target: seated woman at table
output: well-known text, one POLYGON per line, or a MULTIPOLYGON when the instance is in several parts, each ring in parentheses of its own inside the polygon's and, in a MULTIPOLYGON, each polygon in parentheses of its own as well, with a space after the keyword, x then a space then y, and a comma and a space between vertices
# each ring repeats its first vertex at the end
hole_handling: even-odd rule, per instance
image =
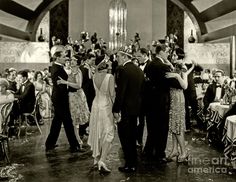
POLYGON ((221 70, 216 70, 214 74, 214 77, 215 79, 212 84, 209 85, 204 96, 203 100, 204 106, 203 111, 205 115, 207 112, 208 106, 213 102, 220 102, 220 101, 223 97, 225 93, 225 89, 222 87, 223 81, 224 72, 221 70))
POLYGON ((41 118, 49 118, 50 116, 51 100, 49 94, 46 89, 46 83, 43 79, 43 74, 39 71, 38 70, 35 74, 34 80, 36 80, 32 83, 34 83, 35 89, 36 99, 38 100, 39 106, 39 112, 41 116, 41 118))
MULTIPOLYGON (((4 104, 10 103, 14 101, 14 96, 12 92, 8 90, 7 89, 9 85, 8 81, 6 79, 2 78, 0 78, 0 111, 3 109, 1 108, 5 105, 4 104)), ((1 112, 0 113, 0 134, 2 131, 2 124, 4 117, 2 114, 2 112, 1 112)))

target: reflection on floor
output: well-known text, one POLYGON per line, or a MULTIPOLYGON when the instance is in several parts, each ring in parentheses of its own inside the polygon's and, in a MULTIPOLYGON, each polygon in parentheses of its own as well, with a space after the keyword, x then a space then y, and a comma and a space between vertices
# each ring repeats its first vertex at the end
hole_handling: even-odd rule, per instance
MULTIPOLYGON (((168 181, 178 182, 191 181, 208 181, 231 182, 235 181, 235 174, 231 174, 229 171, 229 167, 223 158, 222 153, 209 146, 202 135, 198 135, 194 132, 187 135, 186 139, 188 143, 187 145, 191 152, 191 158, 187 164, 178 164, 175 162, 167 163, 169 164, 156 167, 152 167, 145 165, 144 161, 139 161, 138 170, 135 174, 124 174, 119 172, 117 168, 122 165, 122 154, 118 137, 116 136, 111 154, 108 157, 108 166, 112 169, 112 173, 106 176, 99 175, 98 171, 92 169, 93 160, 91 156, 91 150, 84 153, 70 154, 69 149, 63 128, 58 142, 59 146, 53 153, 46 155, 44 146, 45 140, 49 130, 50 121, 46 121, 42 127, 43 133, 41 136, 36 128, 32 127, 33 133, 26 138, 11 140, 10 145, 11 150, 10 155, 11 162, 18 165, 11 166, 14 174, 21 179, 18 181, 34 182, 52 182, 50 181, 67 182, 93 182, 91 181, 100 182, 123 182, 127 181, 136 182, 150 182, 159 181, 163 182, 168 181)), ((6 182, 11 178, 6 178, 6 182)))

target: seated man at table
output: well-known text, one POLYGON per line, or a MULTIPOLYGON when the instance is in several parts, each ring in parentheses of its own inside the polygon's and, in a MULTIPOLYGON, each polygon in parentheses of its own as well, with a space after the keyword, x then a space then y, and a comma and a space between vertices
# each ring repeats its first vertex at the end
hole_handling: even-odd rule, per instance
POLYGON ((203 111, 205 115, 207 112, 208 106, 213 102, 220 102, 220 101, 223 97, 225 93, 225 89, 222 87, 223 81, 224 72, 221 70, 216 70, 214 75, 214 79, 213 83, 209 85, 206 91, 205 95, 203 99, 204 106, 203 111))
MULTIPOLYGON (((16 93, 15 92, 15 96, 18 100, 19 107, 20 113, 21 114, 26 113, 30 113, 34 110, 35 100, 36 102, 35 91, 35 86, 30 82, 28 78, 28 74, 27 71, 23 70, 18 73, 18 75, 17 75, 20 81, 20 87, 16 93)), ((31 118, 28 118, 30 123, 28 124, 32 124, 34 123, 34 119, 30 117, 31 118)))

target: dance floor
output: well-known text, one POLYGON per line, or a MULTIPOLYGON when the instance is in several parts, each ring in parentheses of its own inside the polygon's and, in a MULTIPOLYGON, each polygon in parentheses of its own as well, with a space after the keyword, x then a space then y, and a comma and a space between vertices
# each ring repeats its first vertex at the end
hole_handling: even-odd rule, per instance
MULTIPOLYGON (((42 127, 43 134, 41 136, 35 127, 30 128, 31 134, 26 137, 28 138, 15 139, 10 141, 10 159, 12 163, 10 166, 4 166, 4 162, 0 168, 1 169, 0 180, 3 181, 10 181, 43 182, 49 182, 53 181, 62 182, 113 182, 150 182, 159 181, 163 182, 167 181, 180 182, 189 181, 187 182, 202 181, 234 182, 236 178, 231 172, 227 162, 225 162, 221 152, 208 145, 203 135, 195 132, 188 134, 186 138, 187 142, 187 146, 190 150, 191 156, 190 160, 184 164, 179 164, 174 161, 167 164, 154 167, 146 164, 145 162, 140 159, 137 172, 133 174, 125 174, 118 171, 118 167, 123 164, 122 157, 122 153, 118 137, 115 138, 111 153, 108 157, 107 165, 113 170, 110 174, 102 177, 97 170, 92 169, 93 160, 88 146, 84 147, 88 150, 84 153, 80 153, 70 154, 63 127, 58 143, 59 147, 53 152, 49 154, 45 154, 44 142, 49 131, 50 121, 45 121, 45 123, 42 127), (6 174, 6 170, 10 171, 6 174)), ((168 148, 170 148, 170 140, 168 143, 168 148)))

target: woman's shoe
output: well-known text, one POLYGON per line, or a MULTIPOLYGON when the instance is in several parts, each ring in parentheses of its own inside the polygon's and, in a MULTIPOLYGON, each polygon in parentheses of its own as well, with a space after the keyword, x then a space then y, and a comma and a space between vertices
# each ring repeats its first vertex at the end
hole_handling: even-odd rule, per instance
POLYGON ((171 154, 166 158, 167 162, 172 162, 174 160, 172 159, 176 157, 177 159, 179 155, 179 152, 176 152, 171 154))
POLYGON ((188 150, 187 150, 185 155, 183 156, 179 156, 177 162, 180 163, 187 162, 189 159, 190 154, 188 150))
POLYGON ((112 171, 109 169, 108 169, 105 163, 101 161, 98 162, 98 166, 99 174, 102 175, 108 174, 112 171))

